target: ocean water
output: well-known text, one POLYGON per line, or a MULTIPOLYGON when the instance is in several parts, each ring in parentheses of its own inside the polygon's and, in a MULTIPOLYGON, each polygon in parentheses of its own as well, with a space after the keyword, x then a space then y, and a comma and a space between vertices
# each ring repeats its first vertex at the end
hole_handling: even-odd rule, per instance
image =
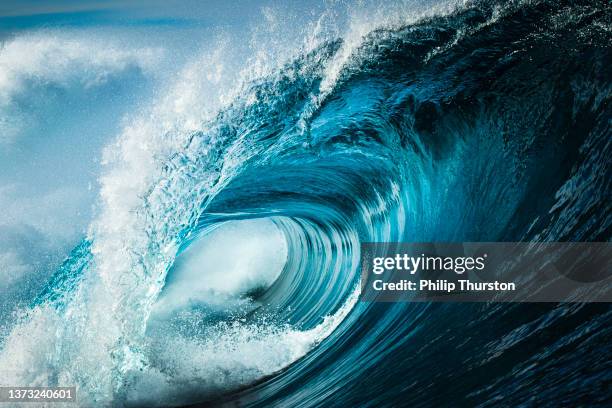
MULTIPOLYGON (((214 51, 176 71, 174 82, 146 108, 133 112, 114 140, 105 147, 96 213, 81 240, 28 304, 4 319, 0 347, 1 385, 78 386, 79 406, 339 406, 610 406, 612 310, 608 304, 376 304, 359 302, 360 242, 563 241, 610 241, 612 229, 611 44, 612 15, 607 1, 463 2, 415 8, 400 4, 354 18, 346 30, 329 29, 327 13, 306 29, 301 46, 265 66, 261 59, 245 60, 245 70, 232 81, 219 80, 228 39, 220 39, 214 51)), ((106 73, 125 63, 146 72, 158 52, 131 53, 117 49, 92 63, 106 73)), ((98 73, 85 81, 100 81, 98 73)))

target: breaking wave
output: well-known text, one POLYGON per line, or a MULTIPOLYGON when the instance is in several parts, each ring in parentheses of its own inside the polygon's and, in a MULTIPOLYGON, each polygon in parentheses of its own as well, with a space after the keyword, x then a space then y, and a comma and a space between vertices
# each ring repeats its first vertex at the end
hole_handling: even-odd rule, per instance
POLYGON ((135 115, 105 154, 106 170, 100 181, 99 213, 83 240, 2 340, 0 359, 7 385, 78 385, 80 405, 161 406, 206 403, 252 406, 355 406, 367 401, 373 406, 440 406, 460 401, 471 406, 534 404, 555 406, 610 399, 609 391, 592 395, 609 383, 610 327, 611 311, 608 305, 556 304, 368 304, 359 302, 359 243, 377 241, 609 241, 611 229, 612 139, 610 135, 611 20, 608 2, 518 1, 500 4, 474 2, 412 15, 396 10, 346 33, 316 34, 285 63, 217 86, 214 99, 209 94, 219 55, 187 65, 167 94, 148 110, 135 115))

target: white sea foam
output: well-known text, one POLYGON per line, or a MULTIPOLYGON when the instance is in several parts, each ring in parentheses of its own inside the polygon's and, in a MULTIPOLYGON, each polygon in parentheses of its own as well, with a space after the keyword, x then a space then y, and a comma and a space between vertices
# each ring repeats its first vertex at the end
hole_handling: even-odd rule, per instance
POLYGON ((256 219, 254 220, 232 221, 224 223, 212 231, 206 234, 191 245, 181 254, 179 263, 175 265, 161 295, 154 305, 152 318, 174 312, 178 308, 188 306, 195 303, 215 302, 219 299, 224 302, 242 297, 254 290, 267 288, 279 277, 287 258, 287 243, 281 231, 269 219, 256 219))
POLYGON ((138 406, 164 406, 175 404, 188 403, 194 394, 204 396, 214 393, 247 385, 261 378, 279 371, 304 356, 326 338, 342 323, 358 301, 360 290, 358 286, 347 299, 339 310, 323 319, 322 323, 311 329, 302 331, 288 326, 280 326, 273 323, 249 324, 238 321, 230 323, 222 323, 212 328, 205 339, 193 339, 171 333, 166 337, 156 338, 157 343, 151 346, 150 352, 156 356, 154 363, 143 372, 131 372, 132 387, 128 390, 127 401, 138 406))

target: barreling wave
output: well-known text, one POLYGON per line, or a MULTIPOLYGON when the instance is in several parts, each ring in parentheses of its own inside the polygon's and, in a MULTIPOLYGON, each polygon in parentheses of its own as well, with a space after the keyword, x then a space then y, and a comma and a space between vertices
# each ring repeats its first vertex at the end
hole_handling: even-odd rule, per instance
POLYGON ((365 304, 359 302, 359 243, 375 241, 609 241, 611 230, 612 139, 610 135, 611 16, 607 1, 516 1, 502 4, 469 3, 445 13, 374 27, 357 41, 341 37, 326 39, 271 73, 240 85, 227 104, 210 111, 195 109, 203 95, 172 94, 140 120, 135 120, 106 152, 107 172, 101 179, 100 213, 89 232, 3 342, 0 364, 11 375, 1 382, 34 385, 78 385, 82 406, 101 404, 139 406, 208 403, 251 406, 430 406, 461 404, 473 406, 534 404, 552 406, 609 402, 611 309, 606 305, 365 304))

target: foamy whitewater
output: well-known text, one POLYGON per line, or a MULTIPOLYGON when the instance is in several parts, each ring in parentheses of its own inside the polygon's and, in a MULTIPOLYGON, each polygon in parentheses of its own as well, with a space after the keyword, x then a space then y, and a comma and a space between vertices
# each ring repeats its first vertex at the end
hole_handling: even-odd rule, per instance
MULTIPOLYGON (((599 358, 610 351, 610 307, 603 305, 490 305, 370 304, 359 302, 359 243, 393 241, 608 241, 611 227, 612 145, 609 130, 611 82, 605 66, 611 66, 609 8, 604 2, 516 1, 500 4, 489 2, 386 2, 359 5, 330 5, 295 24, 280 10, 264 9, 248 40, 220 30, 176 67, 162 46, 131 44, 94 34, 54 31, 23 34, 6 40, 0 52, 0 143, 15 143, 31 121, 19 109, 29 89, 48 85, 67 94, 136 80, 155 82, 155 89, 121 118, 121 131, 105 146, 93 220, 77 245, 34 298, 4 315, 0 341, 0 385, 77 386, 78 406, 177 406, 201 403, 249 406, 357 406, 367 400, 373 405, 441 406, 460 399, 473 406, 486 406, 501 397, 510 405, 527 404, 537 378, 547 406, 572 405, 590 388, 609 380, 599 358), (568 380, 561 391, 559 377, 590 366, 592 371, 568 380), (554 373, 546 368, 549 354, 558 353, 554 373), (585 348, 599 347, 603 353, 584 353, 585 348)), ((8 254, 0 262, 17 264, 8 254)))

